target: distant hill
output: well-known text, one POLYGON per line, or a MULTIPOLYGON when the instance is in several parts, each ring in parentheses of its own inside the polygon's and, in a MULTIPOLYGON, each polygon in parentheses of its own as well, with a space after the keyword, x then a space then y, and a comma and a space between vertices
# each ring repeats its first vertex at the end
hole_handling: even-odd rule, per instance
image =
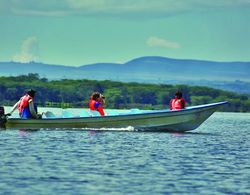
POLYGON ((134 59, 124 64, 108 63, 101 63, 85 65, 79 67, 75 67, 58 65, 52 65, 33 62, 28 63, 6 62, 0 62, 0 76, 16 76, 21 74, 38 73, 41 77, 45 77, 49 79, 80 79, 109 80, 128 82, 134 81, 136 82, 180 84, 205 85, 213 86, 228 90, 230 90, 231 83, 233 85, 234 91, 241 92, 243 91, 237 91, 237 83, 240 83, 244 93, 248 93, 248 90, 244 90, 244 85, 248 86, 250 81, 250 62, 220 62, 196 60, 175 59, 153 56, 148 56, 134 59))
POLYGON ((34 62, 27 63, 9 62, 0 62, 0 70, 1 68, 0 75, 3 76, 14 76, 26 74, 31 73, 38 73, 40 76, 45 77, 49 79, 60 79, 68 76, 72 77, 77 70, 78 69, 70 66, 54 65, 40 63, 34 62))

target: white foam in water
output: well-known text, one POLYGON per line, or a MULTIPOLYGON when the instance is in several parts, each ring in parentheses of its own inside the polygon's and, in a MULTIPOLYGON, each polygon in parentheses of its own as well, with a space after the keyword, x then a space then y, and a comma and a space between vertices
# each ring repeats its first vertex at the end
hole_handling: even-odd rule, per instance
MULTIPOLYGON (((136 131, 136 129, 132 126, 126 126, 128 127, 120 128, 105 128, 107 127, 103 128, 88 128, 90 127, 86 128, 70 128, 70 130, 74 130, 83 131, 81 130, 90 131, 136 131)), ((69 128, 53 128, 53 130, 61 130, 66 129, 66 130, 69 128)), ((51 128, 43 128, 43 130, 51 130, 51 128)))
POLYGON ((135 128, 132 126, 127 126, 129 127, 119 128, 102 128, 96 130, 109 131, 135 131, 135 128))

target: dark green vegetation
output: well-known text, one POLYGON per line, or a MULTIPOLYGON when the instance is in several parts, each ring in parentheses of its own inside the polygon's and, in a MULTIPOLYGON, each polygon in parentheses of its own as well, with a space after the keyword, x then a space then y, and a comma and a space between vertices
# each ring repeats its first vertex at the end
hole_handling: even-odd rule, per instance
POLYGON ((221 101, 229 101, 230 103, 222 108, 222 111, 243 112, 250 112, 250 96, 248 95, 239 94, 206 87, 181 85, 166 85, 130 83, 115 82, 107 80, 103 81, 89 80, 70 80, 66 79, 55 81, 49 81, 45 78, 40 78, 38 74, 29 74, 13 77, 0 77, 0 104, 5 106, 14 104, 24 93, 24 91, 30 88, 35 89, 37 92, 35 99, 39 106, 72 107, 80 107, 87 108, 89 97, 93 91, 98 91, 102 93, 106 96, 106 107, 119 109, 126 108, 155 109, 161 109, 168 108, 169 101, 174 95, 177 90, 181 90, 187 102, 187 106, 196 105, 221 101))

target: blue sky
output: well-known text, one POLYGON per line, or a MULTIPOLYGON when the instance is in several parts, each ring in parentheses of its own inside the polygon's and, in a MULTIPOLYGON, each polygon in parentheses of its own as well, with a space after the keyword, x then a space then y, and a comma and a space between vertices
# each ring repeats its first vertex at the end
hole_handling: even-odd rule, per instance
POLYGON ((133 0, 18 0, 0 0, 0 61, 12 61, 25 62, 34 61, 52 64, 57 64, 77 66, 87 64, 102 62, 122 63, 141 56, 161 56, 182 59, 197 59, 219 61, 250 61, 250 0, 133 0))

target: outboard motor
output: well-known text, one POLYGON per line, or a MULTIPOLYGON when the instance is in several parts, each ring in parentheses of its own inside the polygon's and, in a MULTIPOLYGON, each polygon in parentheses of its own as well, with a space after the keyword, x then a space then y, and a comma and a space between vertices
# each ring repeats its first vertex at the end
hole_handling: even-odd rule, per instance
POLYGON ((0 129, 3 128, 5 129, 5 124, 7 121, 5 113, 4 108, 3 106, 0 106, 0 129))

